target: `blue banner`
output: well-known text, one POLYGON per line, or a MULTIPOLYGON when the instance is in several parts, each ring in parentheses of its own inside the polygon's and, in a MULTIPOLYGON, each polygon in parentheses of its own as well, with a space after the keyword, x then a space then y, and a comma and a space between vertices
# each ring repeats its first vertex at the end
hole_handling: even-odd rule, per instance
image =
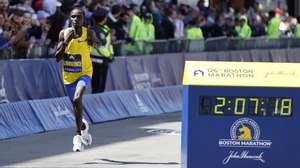
POLYGON ((127 69, 130 81, 133 88, 131 89, 144 89, 153 87, 157 87, 164 86, 161 75, 160 70, 158 66, 158 57, 156 56, 148 56, 144 57, 137 56, 133 57, 130 57, 127 61, 127 69))
MULTIPOLYGON (((72 103, 68 97, 63 97, 59 98, 51 99, 39 100, 29 101, 30 104, 45 130, 54 130, 58 129, 65 128, 75 127, 75 119, 73 111, 72 103)), ((88 116, 84 112, 84 118, 89 122, 91 121, 90 120, 88 116)))
POLYGON ((44 130, 34 113, 28 102, 18 102, 16 103, 0 104, 0 139, 4 139, 9 138, 26 135, 36 133, 43 132, 44 130))
POLYGON ((117 93, 118 92, 107 92, 105 93, 99 94, 85 95, 83 98, 83 103, 85 111, 87 112, 91 119, 93 123, 95 123, 123 118, 125 118, 129 117, 129 113, 127 111, 125 107, 122 103, 117 93))
POLYGON ((156 100, 154 98, 152 94, 150 89, 143 89, 145 90, 127 91, 120 91, 116 92, 118 95, 122 103, 125 107, 126 111, 128 112, 131 117, 134 116, 144 116, 148 115, 159 114, 163 112, 156 100))
POLYGON ((159 71, 161 74, 163 82, 163 86, 181 85, 182 81, 183 72, 184 64, 184 58, 183 54, 165 54, 161 55, 157 55, 158 59, 158 63, 159 71))
POLYGON ((30 59, 32 60, 10 60, 6 62, 3 66, 4 79, 5 79, 4 85, 7 96, 9 101, 17 101, 37 99, 41 99, 57 97, 65 96, 65 94, 60 72, 58 67, 59 65, 52 60, 36 60, 30 59))
POLYGON ((162 108, 164 112, 174 112, 181 111, 182 109, 182 86, 170 86, 166 87, 156 88, 151 89, 151 91, 154 97, 161 108, 162 108))
POLYGON ((107 91, 118 90, 125 90, 132 89, 132 85, 130 83, 128 74, 126 66, 126 63, 128 58, 126 57, 119 57, 115 58, 114 62, 109 65, 109 68, 107 77, 105 90, 107 91))

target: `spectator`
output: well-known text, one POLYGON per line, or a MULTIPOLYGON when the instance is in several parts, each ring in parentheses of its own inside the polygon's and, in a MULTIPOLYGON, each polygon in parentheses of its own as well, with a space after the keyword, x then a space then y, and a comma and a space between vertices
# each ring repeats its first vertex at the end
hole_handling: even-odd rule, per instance
POLYGON ((54 48, 58 41, 58 38, 60 30, 63 29, 64 24, 67 19, 66 15, 63 13, 58 9, 55 14, 48 17, 47 20, 49 22, 50 28, 47 37, 47 39, 49 39, 51 49, 52 48, 54 48))
POLYGON ((294 37, 299 38, 300 38, 300 17, 297 17, 297 23, 295 27, 294 33, 294 37))
POLYGON ((43 2, 43 6, 44 10, 50 14, 51 15, 55 14, 58 6, 59 7, 62 5, 60 1, 56 0, 44 0, 43 2))
POLYGON ((12 37, 12 24, 11 26, 10 22, 5 22, 3 26, 3 31, 0 35, 1 42, 0 43, 0 49, 2 49, 9 45, 8 43, 9 43, 12 37))
POLYGON ((203 0, 199 0, 197 4, 198 9, 199 7, 200 14, 206 17, 210 16, 209 15, 209 8, 205 6, 205 1, 203 0))
POLYGON ((50 43, 50 40, 47 40, 47 35, 50 27, 47 22, 47 17, 49 17, 49 15, 47 12, 43 11, 38 11, 36 15, 37 15, 38 25, 32 25, 32 27, 28 29, 27 34, 27 38, 31 39, 35 39, 34 40, 35 43, 30 46, 27 53, 27 57, 39 57, 43 56, 43 57, 47 56, 48 52, 48 47, 50 43))
POLYGON ((201 28, 197 26, 195 21, 193 21, 189 23, 187 27, 186 34, 186 38, 189 39, 201 39, 203 38, 203 34, 201 28))
POLYGON ((138 16, 139 12, 139 9, 137 5, 133 4, 131 4, 130 7, 127 12, 128 12, 129 18, 129 33, 128 31, 129 38, 130 38, 135 42, 132 44, 128 44, 126 47, 126 51, 129 52, 136 54, 138 54, 142 52, 143 50, 143 42, 140 40, 142 40, 143 28, 141 20, 138 16))
POLYGON ((143 38, 142 38, 145 42, 146 40, 146 44, 144 48, 144 53, 148 54, 152 52, 153 48, 152 44, 151 43, 147 43, 147 42, 151 42, 155 40, 155 29, 153 24, 151 23, 153 22, 152 15, 151 13, 146 13, 143 18, 142 22, 144 31, 143 32, 143 38))
POLYGON ((23 7, 24 7, 25 11, 27 11, 33 14, 35 13, 35 11, 32 7, 32 0, 25 0, 23 7))
POLYGON ((142 24, 140 18, 138 17, 139 11, 139 9, 137 5, 133 4, 132 3, 128 11, 128 13, 130 18, 129 29, 129 37, 133 39, 134 40, 139 40, 141 39, 141 35, 143 30, 142 29, 142 24))
POLYGON ((37 14, 37 18, 40 24, 39 28, 40 34, 40 35, 37 39, 39 44, 44 44, 48 46, 50 44, 50 40, 48 39, 47 38, 47 37, 50 27, 49 23, 48 25, 48 20, 47 20, 50 15, 47 12, 43 11, 38 11, 37 14))
POLYGON ((291 29, 289 21, 290 21, 288 17, 284 16, 283 15, 282 20, 280 24, 279 29, 281 36, 282 37, 291 37, 291 29))
POLYGON ((161 28, 163 33, 163 38, 166 39, 173 39, 175 36, 175 25, 174 23, 176 19, 176 14, 174 10, 170 8, 169 8, 167 9, 166 10, 166 17, 164 17, 161 24, 161 28))
POLYGON ((92 49, 91 54, 93 66, 92 88, 92 93, 100 93, 104 92, 108 70, 109 63, 113 61, 113 55, 114 53, 111 41, 111 36, 110 29, 106 24, 107 19, 108 15, 108 11, 105 9, 101 8, 96 11, 95 11, 93 15, 93 19, 95 23, 92 29, 96 34, 97 38, 99 39, 102 46, 98 47, 98 48, 91 46, 92 49))
POLYGON ((12 42, 12 43, 16 48, 16 58, 26 58, 28 48, 34 43, 34 39, 29 39, 28 34, 27 35, 29 28, 33 27, 32 26, 31 21, 31 17, 32 17, 31 13, 27 12, 24 15, 21 11, 17 11, 13 14, 12 21, 12 22, 14 26, 14 30, 13 34, 14 36, 12 42))
POLYGON ((183 20, 184 16, 184 12, 181 10, 180 10, 177 15, 176 19, 175 20, 175 35, 174 35, 176 39, 180 39, 184 38, 184 27, 185 29, 183 20))
POLYGON ((279 38, 280 34, 279 30, 280 22, 281 22, 279 18, 279 14, 278 11, 276 15, 275 16, 275 11, 270 11, 269 14, 269 20, 267 24, 267 37, 272 38, 279 38))
POLYGON ((7 19, 9 14, 8 12, 8 8, 9 4, 8 0, 0 0, 0 13, 3 17, 4 15, 4 19, 7 19))
POLYGON ((116 26, 117 24, 116 29, 116 39, 119 40, 124 40, 128 39, 128 30, 129 16, 126 12, 120 14, 120 19, 117 21, 116 26))
POLYGON ((245 39, 251 38, 251 36, 252 32, 250 27, 247 22, 248 19, 244 16, 241 16, 239 23, 239 27, 236 29, 238 37, 243 38, 247 38, 245 39))
POLYGON ((3 32, 3 26, 5 22, 5 19, 3 15, 1 13, 0 15, 0 36, 3 32))
POLYGON ((116 30, 118 26, 118 19, 122 11, 122 10, 121 6, 117 5, 113 5, 111 10, 108 15, 107 22, 107 26, 110 28, 112 37, 112 41, 116 41, 117 39, 116 34, 116 30))
POLYGON ((252 27, 253 33, 252 33, 253 35, 251 36, 264 36, 266 33, 265 25, 264 24, 261 16, 260 15, 256 15, 256 18, 253 23, 251 29, 252 27))
POLYGON ((43 8, 44 3, 43 5, 43 0, 36 0, 34 3, 33 7, 35 10, 36 11, 43 10, 44 6, 43 8))
POLYGON ((13 25, 9 22, 5 22, 3 26, 3 32, 4 33, 0 34, 0 59, 9 59, 13 57, 14 53, 11 47, 11 41, 13 33, 13 25))
POLYGON ((234 35, 234 24, 235 24, 233 16, 227 15, 225 15, 225 22, 222 30, 224 35, 228 37, 233 37, 234 35))

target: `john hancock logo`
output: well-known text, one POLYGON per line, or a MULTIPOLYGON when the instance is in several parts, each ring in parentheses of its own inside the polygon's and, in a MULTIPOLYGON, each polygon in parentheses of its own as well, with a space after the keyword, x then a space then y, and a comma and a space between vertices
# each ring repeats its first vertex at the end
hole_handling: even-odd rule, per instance
MULTIPOLYGON (((271 148, 272 143, 271 140, 260 140, 260 128, 258 124, 253 120, 249 118, 242 118, 240 119, 239 119, 233 123, 230 129, 230 135, 231 139, 219 139, 219 147, 237 148, 241 149, 242 148, 271 148)), ((223 164, 227 164, 228 163, 233 159, 239 159, 254 160, 258 161, 262 163, 266 163, 263 157, 264 152, 259 153, 255 154, 249 152, 251 151, 247 150, 243 150, 241 151, 236 150, 230 150, 227 156, 223 159, 223 164)))
POLYGON ((196 69, 195 71, 194 69, 193 76, 195 77, 199 77, 197 76, 204 77, 205 75, 205 74, 204 70, 200 69, 196 69))

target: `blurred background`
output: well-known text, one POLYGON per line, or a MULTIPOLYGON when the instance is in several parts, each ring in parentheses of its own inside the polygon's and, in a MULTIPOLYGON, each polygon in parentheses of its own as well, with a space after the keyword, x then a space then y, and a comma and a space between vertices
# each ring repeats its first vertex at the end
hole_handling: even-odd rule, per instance
POLYGON ((88 28, 94 25, 93 16, 94 12, 100 9, 104 9, 108 11, 107 20, 106 24, 110 28, 111 38, 115 56, 186 52, 195 52, 215 50, 248 49, 265 48, 286 48, 299 47, 300 43, 297 39, 300 35, 299 13, 300 2, 292 0, 199 0, 62 0, 0 0, 0 59, 39 58, 53 58, 53 54, 58 40, 58 35, 60 30, 69 26, 68 16, 73 7, 81 7, 85 12, 85 24, 88 28), (261 41, 264 41, 263 46, 261 41))

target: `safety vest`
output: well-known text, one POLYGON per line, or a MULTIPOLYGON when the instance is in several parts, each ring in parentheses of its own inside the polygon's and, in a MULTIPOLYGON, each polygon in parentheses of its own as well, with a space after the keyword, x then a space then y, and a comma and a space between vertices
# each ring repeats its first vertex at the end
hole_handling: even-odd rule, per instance
POLYGON ((144 28, 142 40, 148 41, 155 40, 155 29, 152 23, 143 23, 143 30, 144 28))
POLYGON ((267 26, 267 37, 272 38, 279 38, 280 34, 279 28, 280 24, 280 22, 281 22, 279 18, 275 17, 273 18, 269 21, 269 22, 267 26))
POLYGON ((114 52, 113 53, 113 48, 111 38, 110 28, 106 25, 102 25, 100 26, 96 26, 91 29, 94 30, 98 39, 100 40, 101 44, 102 45, 98 48, 93 47, 95 46, 91 46, 91 56, 94 57, 104 57, 110 59, 112 59, 114 52))
POLYGON ((300 38, 300 24, 297 24, 295 28, 294 35, 295 36, 293 37, 300 38))
POLYGON ((129 37, 135 40, 141 40, 143 35, 143 25, 141 20, 138 16, 134 15, 132 18, 132 20, 129 27, 129 37))
POLYGON ((241 27, 239 33, 238 31, 238 36, 242 38, 251 38, 252 31, 249 25, 245 24, 245 25, 241 27))
POLYGON ((201 28, 197 27, 190 27, 192 28, 188 28, 186 32, 187 39, 201 39, 203 38, 203 34, 201 28))

